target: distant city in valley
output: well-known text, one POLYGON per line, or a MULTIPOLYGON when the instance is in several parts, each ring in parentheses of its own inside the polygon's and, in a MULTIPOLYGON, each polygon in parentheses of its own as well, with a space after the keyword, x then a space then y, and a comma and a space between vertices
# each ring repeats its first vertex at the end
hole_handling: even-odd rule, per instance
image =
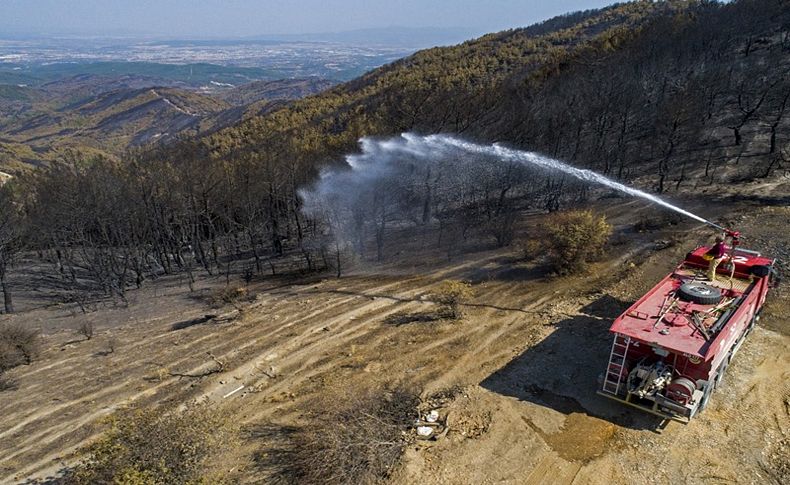
POLYGON ((0 169, 12 173, 60 159, 65 150, 104 156, 119 155, 129 147, 170 140, 183 134, 205 134, 281 107, 284 103, 317 93, 409 55, 422 48, 461 41, 471 36, 470 32, 459 29, 386 28, 323 34, 290 35, 272 38, 174 40, 160 38, 59 35, 11 36, 0 40, 0 169))
POLYGON ((159 76, 172 80, 184 82, 193 87, 204 84, 214 88, 231 87, 253 81, 315 76, 335 81, 344 81, 413 53, 422 48, 458 42, 470 37, 471 33, 462 29, 408 29, 388 28, 324 34, 283 36, 279 38, 188 40, 141 40, 134 38, 106 38, 69 36, 0 38, 0 84, 32 85, 78 74, 130 74, 159 76))

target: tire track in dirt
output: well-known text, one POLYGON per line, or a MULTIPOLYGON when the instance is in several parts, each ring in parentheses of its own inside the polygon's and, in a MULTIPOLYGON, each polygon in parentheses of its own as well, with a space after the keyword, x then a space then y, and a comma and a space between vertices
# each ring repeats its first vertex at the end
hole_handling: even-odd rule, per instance
MULTIPOLYGON (((116 394, 119 389, 131 384, 127 381, 120 385, 109 388, 103 388, 104 392, 98 393, 83 394, 82 398, 64 403, 51 409, 50 413, 44 415, 37 413, 26 416, 27 419, 19 421, 16 426, 0 434, 1 437, 18 430, 28 424, 30 424, 31 419, 42 419, 48 417, 49 414, 58 413, 59 416, 63 416, 70 407, 75 407, 80 405, 87 401, 96 401, 105 394, 116 394)), ((27 440, 21 444, 35 440, 36 445, 42 443, 42 439, 60 430, 56 427, 49 427, 45 435, 37 434, 29 435, 27 440)), ((171 384, 172 382, 166 382, 133 396, 129 399, 134 400, 140 396, 150 394, 160 388, 171 384)), ((220 333, 224 335, 221 328, 218 332, 213 332, 197 339, 193 343, 214 337, 217 338, 220 333)), ((119 371, 127 375, 132 371, 143 369, 147 367, 143 365, 131 368, 125 368, 119 371)), ((230 341, 227 345, 233 346, 235 341, 230 341)), ((192 357, 188 357, 177 362, 179 363, 192 357)), ((172 331, 161 335, 172 335, 172 331)), ((182 352, 179 348, 172 352, 182 352)), ((16 415, 11 418, 20 419, 16 415)), ((65 376, 66 379, 70 378, 74 376, 65 376)), ((67 421, 66 426, 71 425, 67 421)), ((24 451, 25 448, 22 449, 17 451, 24 451)))
MULTIPOLYGON (((307 355, 315 354, 318 347, 324 347, 324 354, 336 353, 340 349, 347 348, 350 342, 372 331, 370 326, 380 324, 381 319, 401 309, 404 305, 398 301, 382 297, 346 313, 328 324, 320 323, 331 327, 332 331, 329 336, 320 338, 312 342, 294 342, 293 347, 299 349, 286 352, 289 358, 277 362, 282 375, 288 375, 288 380, 280 379, 256 394, 256 401, 263 401, 288 389, 295 389, 304 382, 338 367, 336 362, 329 359, 326 364, 313 365, 322 359, 318 356, 302 358, 307 355), (336 327, 344 329, 338 333, 334 331, 336 327), (354 321, 359 323, 350 325, 354 321), (346 322, 344 326, 338 324, 346 322)), ((407 292, 396 294, 396 298, 404 298, 410 293, 419 293, 435 283, 430 282, 417 288, 412 287, 407 292)), ((244 422, 253 422, 270 413, 272 409, 267 409, 263 406, 264 410, 246 418, 244 422)), ((271 379, 264 377, 253 382, 250 386, 255 387, 268 383, 271 379)), ((242 371, 250 372, 254 367, 254 363, 248 363, 242 371)), ((217 390, 213 390, 215 398, 221 393, 217 390)))
MULTIPOLYGON (((289 357, 276 362, 282 376, 288 375, 288 379, 280 379, 265 389, 262 394, 267 397, 280 392, 285 388, 296 388, 304 381, 335 367, 338 363, 331 361, 327 365, 312 366, 320 358, 315 351, 320 347, 323 348, 323 353, 330 353, 337 352, 359 336, 367 332, 370 325, 383 317, 393 313, 397 310, 391 302, 383 301, 378 301, 366 305, 330 321, 327 325, 333 328, 331 334, 323 339, 321 335, 312 341, 294 342, 281 351, 289 357), (359 322, 353 325, 341 325, 342 321, 351 322, 359 322), (338 333, 333 332, 335 327, 344 329, 338 333), (363 318, 357 315, 368 315, 363 318)), ((250 373, 255 363, 251 362, 232 372, 250 373)), ((269 381, 267 377, 253 382, 251 386, 259 386, 269 381)), ((208 392, 215 398, 220 394, 219 389, 214 389, 208 392)), ((254 361, 259 361, 265 357, 266 353, 260 353, 254 361)))
MULTIPOLYGON (((184 313, 171 313, 172 318, 143 321, 136 323, 156 329, 122 350, 126 354, 142 354, 149 345, 159 364, 189 375, 206 368, 205 352, 210 351, 230 366, 225 371, 194 382, 195 388, 173 377, 141 390, 133 389, 151 369, 151 364, 127 358, 113 370, 102 370, 103 381, 115 382, 122 375, 128 379, 130 389, 120 385, 103 388, 98 384, 86 392, 85 382, 68 388, 82 394, 39 416, 29 414, 23 425, 14 429, 27 434, 10 459, 0 459, 0 466, 12 459, 23 459, 26 466, 21 472, 26 475, 51 469, 53 459, 64 454, 62 449, 51 450, 57 440, 77 439, 74 450, 97 435, 83 436, 85 427, 118 406, 133 402, 154 403, 187 395, 191 398, 207 397, 245 410, 244 422, 253 423, 275 412, 282 413, 304 402, 301 395, 290 401, 272 405, 269 399, 287 391, 310 390, 309 381, 340 370, 339 355, 357 343, 363 348, 362 353, 382 347, 381 358, 386 358, 389 366, 407 368, 415 357, 412 351, 386 347, 385 342, 403 333, 399 328, 385 324, 384 318, 400 310, 425 308, 420 298, 446 278, 465 278, 469 271, 500 260, 500 255, 447 265, 432 272, 430 276, 383 277, 383 281, 372 283, 378 276, 370 274, 264 292, 261 303, 252 303, 241 322, 214 327, 200 325, 174 332, 168 326, 185 319, 184 313), (222 398, 229 384, 217 384, 222 379, 234 387, 242 383, 261 390, 248 394, 245 400, 237 399, 243 392, 225 402, 222 398), (273 379, 259 373, 261 363, 277 365, 277 378, 273 379), (46 424, 56 419, 60 419, 54 427, 46 424), (71 413, 65 421, 60 413, 71 413), (284 315, 280 320, 271 317, 277 314, 284 315)), ((521 310, 534 311, 544 307, 551 295, 540 296, 522 283, 494 281, 478 289, 477 300, 487 304, 470 308, 477 320, 486 319, 486 325, 459 325, 450 332, 426 344, 432 350, 451 344, 450 354, 457 357, 437 379, 444 380, 463 373, 480 373, 480 364, 491 365, 509 357, 513 346, 480 358, 510 331, 525 332, 529 323, 519 324, 524 314, 510 315, 507 303, 519 292, 534 300, 521 310)), ((66 382, 70 379, 84 380, 83 366, 93 369, 102 365, 98 360, 73 356, 59 378, 66 382)), ((411 375, 415 379, 436 379, 429 369, 418 369, 411 375)), ((47 396, 42 388, 25 395, 30 398, 47 396)), ((206 313, 202 310, 187 313, 195 317, 206 313)), ((58 362, 51 362, 47 370, 57 369, 58 362)), ((0 456, 5 452, 0 444, 0 456)))
MULTIPOLYGON (((69 412, 69 408, 77 407, 86 402, 98 401, 103 395, 119 395, 117 391, 134 383, 127 381, 122 384, 108 388, 103 388, 102 392, 97 392, 85 395, 80 399, 65 403, 52 409, 49 414, 57 413, 60 417, 69 412)), ((42 434, 28 435, 26 440, 17 444, 24 447, 17 448, 17 452, 9 458, 29 449, 23 446, 29 443, 33 446, 38 446, 50 436, 60 433, 65 429, 72 427, 73 423, 67 422, 58 427, 50 427, 42 434)), ((177 379, 169 379, 160 384, 127 398, 126 401, 137 401, 141 396, 145 396, 177 383, 177 379)), ((4 433, 0 433, 0 437, 18 430, 30 423, 30 419, 45 419, 48 415, 35 414, 4 433)), ((237 335, 236 339, 224 341, 219 345, 233 349, 238 349, 237 341, 245 339, 246 335, 237 335)), ((206 363, 202 363, 183 373, 198 373, 206 363)), ((173 362, 177 365, 193 358, 193 355, 173 362)), ((220 346, 214 346, 211 350, 218 353, 220 346)), ((126 368, 121 373, 128 374, 130 369, 126 368)), ((216 332, 208 337, 217 337, 216 332)), ((178 350, 173 352, 182 352, 178 350)))
MULTIPOLYGON (((419 308, 426 304, 432 304, 431 302, 413 301, 407 301, 398 305, 398 308, 394 308, 387 311, 385 315, 373 315, 369 314, 361 316, 361 325, 346 330, 342 333, 349 333, 369 324, 377 323, 384 316, 394 313, 395 310, 409 310, 419 308)), ((387 299, 393 299, 395 304, 397 304, 397 299, 407 299, 411 297, 415 294, 423 293, 435 285, 437 281, 431 281, 420 287, 412 288, 405 292, 380 298, 387 299)), ((464 338, 468 335, 453 335, 447 339, 437 341, 425 350, 438 346, 457 339, 464 338)), ((352 334, 348 335, 343 341, 343 343, 350 341, 368 332, 366 329, 365 332, 352 334)), ((370 347, 374 347, 379 341, 387 338, 387 335, 381 335, 375 340, 366 343, 370 347)), ((355 315, 351 318, 356 319, 358 315, 368 311, 369 308, 364 307, 355 311, 355 315)), ((378 295, 382 294, 375 289, 368 294, 374 294, 378 295)), ((475 332, 480 331, 480 329, 476 329, 475 332)), ((498 291, 496 288, 491 291, 498 291)), ((309 347, 306 351, 310 351, 309 347)))
MULTIPOLYGON (((355 298, 351 297, 339 301, 335 300, 325 308, 314 309, 306 315, 299 314, 292 311, 290 321, 272 322, 272 325, 278 325, 275 334, 284 332, 293 325, 312 318, 329 313, 327 310, 334 308, 338 310, 338 316, 330 323, 335 326, 340 321, 356 319, 358 317, 350 317, 346 304, 355 298)), ((375 319, 368 316, 375 307, 388 306, 385 298, 381 303, 366 305, 356 311, 354 315, 366 315, 359 325, 343 331, 335 337, 338 341, 334 346, 339 347, 363 334, 356 331, 368 324, 370 320, 375 319)), ((239 340, 246 340, 250 334, 259 333, 262 329, 258 328, 250 332, 235 333, 234 338, 225 340, 222 344, 231 349, 232 354, 238 354, 247 347, 257 345, 257 338, 245 345, 238 346, 239 340)), ((53 412, 60 412, 69 407, 75 407, 89 400, 96 401, 105 394, 115 394, 119 387, 124 387, 129 384, 110 388, 105 388, 105 392, 92 393, 79 399, 58 406, 53 412)), ((188 341, 186 347, 180 346, 171 352, 182 354, 199 343, 217 336, 214 332, 188 341)), ((134 401, 145 395, 149 395, 175 383, 171 380, 127 398, 126 401, 134 401)), ((372 288, 366 285, 365 290, 371 293, 380 294, 393 287, 404 285, 407 281, 400 280, 383 286, 372 288)), ((427 284, 416 288, 412 287, 406 292, 398 294, 396 298, 406 299, 422 292, 434 283, 429 281, 427 284)), ((50 431, 43 435, 33 435, 24 443, 35 441, 39 444, 51 435, 63 432, 61 428, 50 428, 50 431)), ((170 362, 170 367, 174 367, 188 361, 191 357, 173 360, 160 353, 158 360, 170 362)), ((171 335, 170 330, 148 338, 147 341, 164 339, 171 335)), ((308 343, 301 353, 297 353, 294 357, 300 360, 303 353, 309 353, 316 344, 308 343)), ((317 369, 302 378, 300 382, 333 366, 329 365, 317 369)), ((302 360, 302 365, 293 372, 300 373, 313 362, 302 360)), ((257 356, 270 353, 277 350, 278 343, 276 341, 272 347, 266 349, 257 356)), ((121 371, 128 375, 130 370, 139 371, 145 369, 145 364, 133 369, 126 368, 121 371)), ((299 296, 300 290, 288 292, 288 296, 299 296)), ((310 335, 310 327, 304 331, 302 335, 309 339, 310 335)), ((190 371, 183 372, 189 373, 205 365, 201 363, 190 371)), ((212 351, 219 353, 219 346, 213 346, 212 351)), ((301 345, 299 341, 294 341, 290 347, 301 345)), ((269 391, 275 393, 279 389, 278 385, 269 391)), ((354 286, 347 284, 339 289, 344 289, 354 286)), ((295 386, 299 382, 289 382, 289 386, 295 386)), ((287 307, 293 306, 283 302, 282 306, 287 307)), ((18 452, 28 451, 26 446, 18 452)), ((221 332, 223 337, 227 336, 227 332, 221 332)), ((279 310, 275 306, 270 312, 279 310)), ((266 339, 270 339, 274 335, 269 334, 266 339)), ((238 372, 238 368, 227 373, 238 372)), ((18 430, 21 426, 17 426, 12 430, 18 430)), ((434 282, 441 278, 432 278, 434 282)), ((35 416, 37 420, 44 416, 35 416)), ((442 272, 440 276, 449 272, 442 272)), ((396 306, 391 302, 389 306, 396 306)), ((223 358, 228 354, 222 354, 223 358)), ((16 456, 20 453, 16 453, 12 456, 16 456)), ((28 424, 24 422, 20 425, 28 424)))
MULTIPOLYGON (((366 329, 362 332, 350 333, 360 327, 375 324, 381 325, 380 321, 382 317, 393 313, 397 310, 404 310, 422 306, 422 302, 412 301, 400 305, 396 308, 390 308, 383 314, 374 315, 368 314, 363 317, 364 321, 358 326, 353 329, 347 329, 348 337, 340 342, 336 342, 335 346, 344 345, 356 338, 371 333, 370 329, 366 329)), ((307 370, 312 361, 302 365, 296 372, 290 372, 289 376, 304 373, 296 380, 290 379, 286 385, 294 390, 302 382, 337 367, 337 364, 333 362, 307 370)), ((439 282, 434 280, 420 287, 413 288, 406 292, 389 296, 397 298, 403 298, 410 294, 421 294, 439 282)), ((437 341, 430 347, 445 345, 451 342, 468 338, 470 333, 459 333, 437 341)), ((365 342, 366 348, 375 348, 378 343, 388 338, 389 334, 385 332, 365 342)), ((282 391, 285 386, 275 384, 266 389, 265 397, 268 397, 282 391)), ((395 365, 404 359, 404 355, 388 355, 386 360, 389 366, 395 365)), ((270 414, 270 410, 266 410, 249 417, 246 421, 253 422, 258 419, 262 419, 264 415, 270 414)), ((514 288, 507 289, 503 292, 501 288, 493 287, 490 292, 510 293, 514 288)), ((486 331, 485 327, 472 329, 472 334, 486 331)), ((260 385, 269 379, 261 379, 254 384, 260 385)), ((358 315, 369 309, 363 308, 357 311, 358 315)), ((494 312, 499 310, 487 310, 489 312, 494 312)), ((405 359, 411 360, 410 356, 405 359)), ((492 336, 492 340, 497 338, 492 336)))
MULTIPOLYGON (((348 315, 348 307, 357 297, 351 296, 346 298, 334 299, 324 302, 321 307, 308 306, 305 312, 294 311, 290 302, 283 303, 283 309, 290 309, 288 318, 278 321, 272 321, 268 326, 260 326, 253 322, 248 325, 249 330, 241 332, 234 332, 234 338, 227 340, 228 330, 221 328, 213 332, 190 341, 187 347, 193 347, 199 342, 213 338, 224 340, 210 349, 223 357, 240 354, 244 349, 257 345, 260 339, 249 339, 254 335, 259 334, 267 328, 274 327, 273 331, 268 333, 265 338, 270 341, 273 335, 285 333, 292 326, 331 313, 336 320, 346 319, 348 315), (220 348, 226 349, 225 353, 220 353, 220 348)), ((0 463, 6 462, 51 441, 49 438, 62 438, 65 430, 74 427, 78 428, 111 411, 113 407, 90 414, 77 421, 70 420, 59 426, 51 427, 43 433, 30 434, 23 443, 17 443, 16 451, 3 459, 0 463)), ((101 392, 84 395, 79 399, 64 403, 44 415, 38 413, 31 415, 4 434, 11 433, 45 418, 55 413, 62 414, 68 407, 75 407, 87 401, 99 401, 102 396, 109 395, 118 396, 119 389, 130 384, 125 383, 110 388, 106 388, 101 392)), ((153 395, 178 382, 174 378, 127 397, 123 400, 124 404, 138 400, 143 397, 153 395)), ((33 471, 46 461, 40 460, 25 469, 25 473, 33 471)), ((306 328, 301 336, 309 338, 315 329, 313 325, 306 328)), ((171 367, 187 361, 192 357, 186 357, 181 359, 170 360, 171 367)), ((393 286, 401 285, 402 280, 378 288, 383 291, 393 286)), ((280 344, 276 341, 273 346, 264 350, 263 354, 268 354, 280 344)), ((185 348, 181 346, 171 350, 176 354, 184 353, 185 348)), ((173 333, 169 331, 158 335, 158 339, 163 339, 173 333)), ((144 371, 146 365, 140 365, 132 369, 136 371, 144 371)), ((160 353, 157 360, 168 361, 167 356, 160 353)), ((191 373, 205 364, 201 364, 183 373, 191 373)), ((127 367, 121 371, 128 376, 130 369, 127 367)), ((297 290, 288 296, 301 296, 297 290)), ((79 358, 75 358, 76 363, 82 363, 79 358)))
POLYGON ((509 284, 503 289, 501 284, 491 284, 492 288, 488 292, 476 294, 475 300, 489 302, 483 309, 487 324, 473 329, 461 335, 452 336, 434 342, 426 347, 425 351, 430 351, 462 338, 479 343, 469 348, 458 358, 452 361, 451 367, 432 380, 429 390, 438 390, 451 384, 460 376, 478 375, 481 369, 489 365, 501 364, 503 357, 511 355, 512 350, 510 346, 503 348, 500 352, 491 354, 484 351, 507 334, 534 325, 527 320, 530 316, 548 305, 554 293, 544 295, 534 290, 524 293, 525 289, 516 284, 509 284), (518 309, 501 309, 506 307, 506 302, 511 301, 513 294, 518 292, 535 300, 531 303, 518 309), (497 312, 506 312, 507 316, 499 318, 492 318, 497 312), (516 326, 519 321, 524 321, 524 325, 516 326))
MULTIPOLYGON (((227 328, 221 328, 194 339, 185 346, 173 346, 170 352, 159 352, 157 359, 169 363, 171 367, 176 367, 196 356, 188 355, 180 359, 173 359, 170 354, 183 354, 198 344, 210 339, 222 340, 217 345, 200 350, 218 353, 221 347, 229 347, 237 349, 243 348, 248 345, 238 346, 238 340, 246 340, 250 334, 258 333, 259 329, 249 328, 247 333, 240 335, 236 334, 234 339, 227 339, 227 328)), ((65 403, 52 409, 50 414, 63 411, 65 407, 78 405, 87 400, 95 401, 104 394, 111 394, 119 389, 115 388, 107 388, 103 386, 95 386, 106 391, 102 393, 96 391, 86 396, 84 392, 86 390, 78 377, 82 377, 85 373, 75 369, 75 373, 61 375, 60 379, 64 382, 77 382, 74 387, 83 386, 83 398, 65 403)), ((151 366, 146 363, 140 363, 140 365, 118 369, 118 374, 127 375, 131 373, 137 374, 146 373, 138 371, 147 369, 151 366)), ((288 328, 293 324, 301 320, 301 315, 294 313, 292 318, 283 321, 292 320, 292 322, 281 325, 279 329, 266 337, 275 335, 288 328)), ((12 415, 7 416, 15 421, 19 421, 13 429, 17 429, 21 426, 28 424, 26 420, 29 416, 12 415)), ((341 307, 352 298, 348 298, 329 305, 329 308, 341 307)), ((183 337, 183 335, 174 335, 173 331, 168 331, 157 336, 174 338, 183 337)), ((83 365, 90 363, 89 356, 83 356, 81 361, 76 362, 83 365)), ((200 368, 201 364, 183 373, 191 373, 200 368)), ((320 314, 322 310, 316 310, 309 315, 320 314)), ((0 432, 0 438, 4 437, 8 432, 0 432)), ((65 394, 69 387, 60 390, 65 394)), ((36 415, 36 418, 42 418, 47 416, 36 415)), ((123 350, 128 353, 128 349, 123 350)))

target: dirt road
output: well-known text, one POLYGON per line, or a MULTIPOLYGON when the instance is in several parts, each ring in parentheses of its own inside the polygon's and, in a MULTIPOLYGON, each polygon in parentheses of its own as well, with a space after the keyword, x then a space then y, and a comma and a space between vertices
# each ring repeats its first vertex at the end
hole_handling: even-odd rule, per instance
MULTIPOLYGON (((785 288, 773 295, 762 324, 742 348, 707 411, 688 426, 672 423, 661 429, 655 419, 599 398, 595 393, 596 378, 605 363, 610 343, 607 331, 612 318, 674 266, 690 246, 710 235, 705 229, 686 224, 644 234, 632 234, 586 277, 539 278, 531 265, 504 251, 480 252, 450 263, 426 265, 416 272, 380 265, 344 278, 278 286, 263 282, 253 286, 258 299, 243 306, 241 316, 192 324, 211 311, 181 286, 162 281, 137 293, 127 308, 105 308, 83 317, 55 307, 4 317, 47 327, 46 350, 38 361, 10 372, 19 388, 0 393, 0 484, 50 476, 74 458, 72 453, 102 430, 100 419, 121 407, 208 398, 232 413, 245 425, 298 423, 307 406, 325 392, 379 383, 404 383, 422 390, 423 397, 452 386, 460 390, 447 407, 451 432, 442 440, 409 448, 393 480, 398 483, 693 483, 787 483, 790 391, 788 292, 785 288), (434 305, 423 297, 445 278, 473 280, 475 295, 463 320, 394 324, 393 314, 430 312, 434 305), (96 323, 95 337, 81 341, 73 331, 56 329, 77 326, 85 318, 96 323), (679 243, 665 250, 653 250, 653 240, 675 238, 679 243), (216 367, 215 357, 225 364, 221 372, 206 374, 216 367), (111 352, 108 340, 117 340, 111 352)), ((770 207, 739 220, 740 227, 786 251, 788 208, 770 207)), ((246 442, 247 466, 259 444, 246 442)), ((207 290, 222 283, 204 279, 197 289, 207 290)), ((261 480, 250 468, 247 481, 261 480)))

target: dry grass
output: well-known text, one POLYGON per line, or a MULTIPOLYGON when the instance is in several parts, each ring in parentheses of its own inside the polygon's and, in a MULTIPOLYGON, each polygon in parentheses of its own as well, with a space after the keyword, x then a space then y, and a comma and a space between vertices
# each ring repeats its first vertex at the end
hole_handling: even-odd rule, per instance
POLYGON ((12 390, 17 388, 17 382, 7 377, 4 372, 20 365, 29 365, 38 355, 41 347, 40 332, 36 329, 30 329, 22 325, 13 323, 0 324, 0 391, 12 390))
POLYGON ((230 425, 229 418, 207 405, 196 405, 181 411, 174 409, 141 409, 126 411, 109 419, 110 429, 98 440, 83 451, 85 458, 67 474, 63 482, 74 485, 103 483, 126 484, 214 484, 229 481, 229 477, 221 471, 218 460, 222 455, 236 445, 234 429, 230 425))
POLYGON ((528 239, 520 245, 519 249, 524 260, 530 261, 534 260, 538 258, 544 254, 544 246, 540 240, 534 239, 528 239))
POLYGON ((91 321, 85 320, 80 325, 77 329, 79 334, 86 338, 86 340, 91 340, 94 334, 94 325, 91 321))
POLYGON ((229 304, 253 300, 254 296, 245 287, 235 286, 226 286, 215 291, 208 296, 208 304, 213 308, 219 308, 229 304))
POLYGON ((379 389, 359 392, 355 389, 339 399, 326 399, 315 413, 309 423, 301 427, 273 427, 258 429, 257 436, 266 440, 266 451, 259 456, 258 463, 271 483, 325 484, 329 485, 352 484, 367 485, 383 482, 392 473, 411 438, 410 430, 416 418, 419 399, 415 393, 402 389, 388 391, 379 389))
POLYGON ((36 329, 31 329, 19 324, 7 323, 0 326, 0 374, 7 370, 17 366, 30 364, 40 351, 40 332, 36 329))

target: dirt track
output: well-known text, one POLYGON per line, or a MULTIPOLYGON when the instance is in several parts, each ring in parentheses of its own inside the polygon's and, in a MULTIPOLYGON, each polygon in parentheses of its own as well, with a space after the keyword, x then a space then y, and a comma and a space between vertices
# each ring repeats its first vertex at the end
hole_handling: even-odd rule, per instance
MULTIPOLYGON (((82 317, 96 321, 97 333, 91 341, 79 341, 74 331, 50 330, 42 358, 11 373, 19 389, 0 393, 0 484, 51 475, 71 460, 73 451, 101 431, 100 418, 127 404, 175 403, 206 397, 229 409, 245 425, 297 423, 306 405, 325 392, 375 383, 406 383, 423 390, 425 396, 456 385, 463 390, 445 407, 450 413, 450 432, 444 440, 409 448, 395 481, 401 483, 732 483, 786 483, 789 477, 788 450, 790 391, 790 330, 785 316, 790 308, 787 287, 772 295, 762 323, 744 345, 706 412, 688 426, 672 423, 660 430, 655 419, 595 396, 596 378, 607 358, 610 342, 607 332, 611 319, 676 264, 688 248, 710 235, 708 231, 686 224, 654 234, 633 234, 588 276, 550 280, 534 277, 529 265, 499 251, 476 253, 454 262, 421 269, 420 275, 394 267, 376 267, 345 278, 274 287, 257 284, 258 298, 244 308, 243 317, 223 323, 204 323, 177 330, 171 327, 212 312, 180 287, 161 282, 136 294, 128 308, 106 309, 75 318, 64 309, 37 310, 10 317, 54 329, 75 327, 82 317), (434 305, 421 299, 438 282, 448 278, 473 280, 476 295, 463 321, 392 325, 385 318, 399 312, 424 312, 434 305), (215 365, 207 351, 226 363, 225 372, 193 378, 215 365), (652 240, 675 237, 681 243, 661 251, 652 250, 652 240), (119 341, 114 352, 106 352, 109 334, 119 341), (242 390, 223 398, 243 384, 242 390)), ((787 248, 790 208, 769 207, 738 222, 747 233, 787 248)), ((249 466, 257 444, 249 441, 240 466, 249 466)), ((203 289, 221 284, 203 280, 203 289)))

